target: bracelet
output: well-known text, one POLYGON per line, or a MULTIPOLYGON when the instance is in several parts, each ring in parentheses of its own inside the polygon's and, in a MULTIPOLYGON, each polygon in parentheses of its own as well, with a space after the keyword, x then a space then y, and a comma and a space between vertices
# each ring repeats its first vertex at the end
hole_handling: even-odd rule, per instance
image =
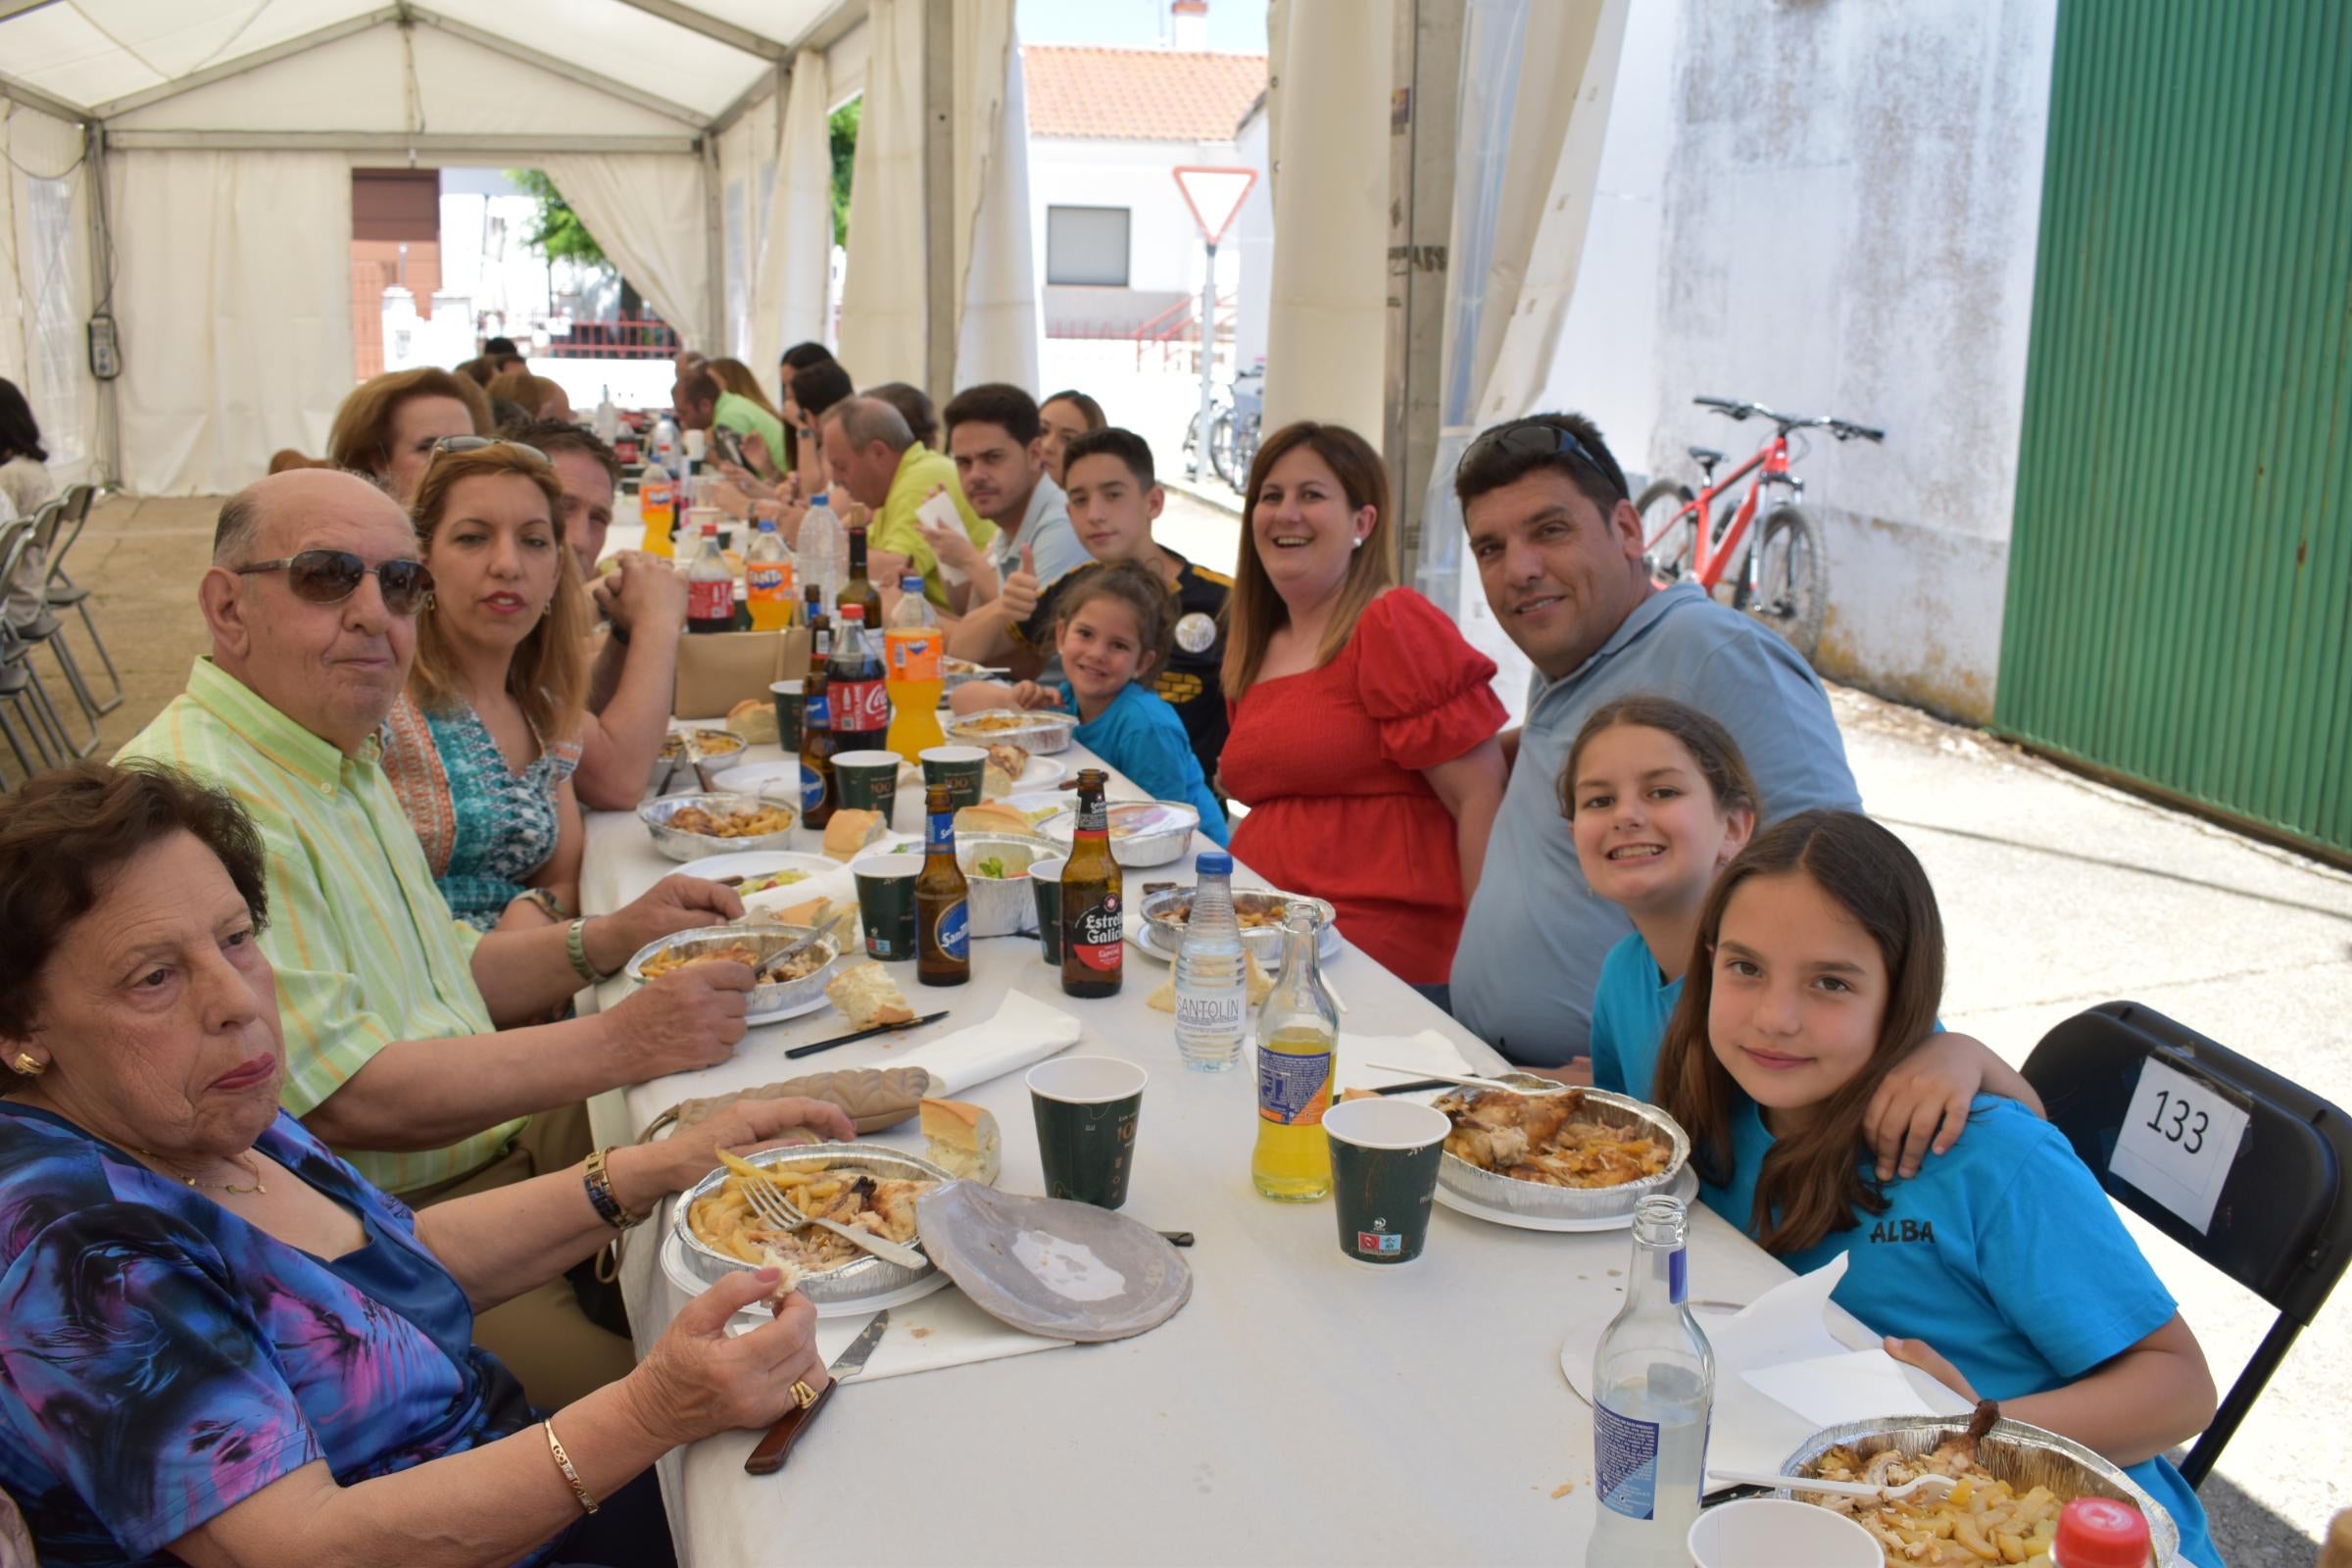
POLYGON ((602 982, 607 976, 597 970, 586 952, 584 935, 587 918, 583 916, 571 920, 567 929, 565 944, 566 956, 571 966, 584 982, 594 985, 602 982))
POLYGON ((589 1200, 601 1217, 616 1230, 624 1231, 644 1222, 648 1214, 631 1214, 621 1205, 612 1186, 608 1165, 610 1147, 594 1149, 587 1158, 584 1175, 584 1183, 589 1200))
POLYGON ((587 1491, 578 1476, 549 1419, 542 1423, 553 1458, 585 1513, 592 1515, 598 1512, 601 1505, 587 1491))

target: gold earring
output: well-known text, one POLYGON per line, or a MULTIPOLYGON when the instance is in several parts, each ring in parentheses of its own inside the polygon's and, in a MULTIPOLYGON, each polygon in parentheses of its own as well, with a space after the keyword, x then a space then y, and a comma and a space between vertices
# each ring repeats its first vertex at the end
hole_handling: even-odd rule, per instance
POLYGON ((37 1078, 48 1070, 48 1064, 31 1056, 28 1052, 19 1052, 10 1061, 11 1068, 22 1076, 32 1078, 37 1078))

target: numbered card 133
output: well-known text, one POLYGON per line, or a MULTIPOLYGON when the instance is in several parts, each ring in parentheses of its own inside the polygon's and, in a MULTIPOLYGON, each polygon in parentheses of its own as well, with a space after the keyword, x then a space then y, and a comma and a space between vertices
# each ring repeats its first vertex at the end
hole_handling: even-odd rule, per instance
POLYGON ((2146 1058, 2108 1169, 2158 1201, 2201 1233, 2209 1232, 2213 1213, 2249 1123, 2249 1112, 2205 1084, 2152 1057, 2146 1058))

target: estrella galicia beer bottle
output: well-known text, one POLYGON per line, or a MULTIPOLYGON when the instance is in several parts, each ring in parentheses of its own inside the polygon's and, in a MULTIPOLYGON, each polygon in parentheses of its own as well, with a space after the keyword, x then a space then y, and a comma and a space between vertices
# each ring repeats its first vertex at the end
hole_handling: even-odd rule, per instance
POLYGON ((1087 768, 1078 773, 1078 809, 1073 846, 1059 878, 1063 929, 1062 986, 1066 995, 1082 998, 1102 998, 1116 994, 1121 986, 1123 946, 1122 871, 1110 853, 1104 793, 1108 776, 1102 769, 1087 768))
POLYGON ((926 790, 926 860, 914 886, 917 925, 918 982, 927 986, 964 985, 971 977, 969 939, 968 884, 956 858, 950 785, 933 783, 926 790))

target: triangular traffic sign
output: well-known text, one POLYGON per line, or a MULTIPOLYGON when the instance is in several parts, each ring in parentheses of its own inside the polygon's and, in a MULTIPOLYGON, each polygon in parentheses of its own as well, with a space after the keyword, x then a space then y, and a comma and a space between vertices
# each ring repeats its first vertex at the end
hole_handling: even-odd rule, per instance
POLYGON ((1190 166, 1180 166, 1171 171, 1207 245, 1217 245, 1257 178, 1253 169, 1190 166))

